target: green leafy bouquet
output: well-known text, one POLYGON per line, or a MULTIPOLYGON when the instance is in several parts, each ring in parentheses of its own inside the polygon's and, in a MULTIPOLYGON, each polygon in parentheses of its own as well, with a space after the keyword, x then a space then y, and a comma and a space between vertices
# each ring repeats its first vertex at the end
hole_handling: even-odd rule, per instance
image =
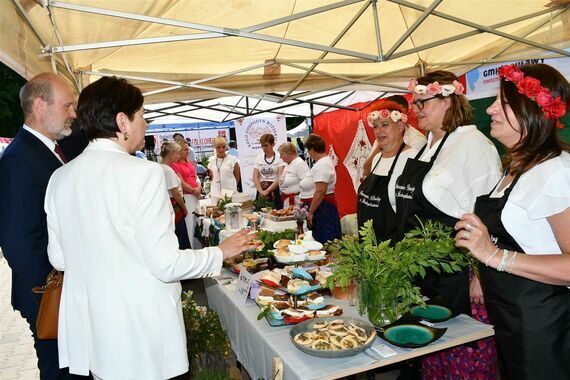
POLYGON ((414 285, 414 279, 418 276, 424 278, 427 270, 431 269, 438 273, 453 273, 468 265, 468 257, 456 249, 454 240, 451 236, 452 229, 438 222, 427 221, 405 235, 404 239, 392 247, 389 240, 377 243, 371 221, 367 221, 360 231, 361 239, 354 235, 348 235, 332 243, 329 248, 333 252, 334 266, 333 275, 327 279, 327 284, 331 289, 335 286, 346 287, 355 279, 360 285, 360 313, 368 312, 370 321, 383 325, 382 319, 393 321, 416 305, 425 306, 419 287, 414 285), (382 305, 384 316, 379 315, 382 305))

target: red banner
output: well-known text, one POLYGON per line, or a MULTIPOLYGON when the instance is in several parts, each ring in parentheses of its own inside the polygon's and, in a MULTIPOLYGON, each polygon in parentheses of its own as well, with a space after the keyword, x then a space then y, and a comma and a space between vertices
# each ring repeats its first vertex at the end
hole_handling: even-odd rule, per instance
MULTIPOLYGON (((358 121, 362 119, 366 128, 367 135, 371 144, 374 142, 374 136, 373 129, 367 126, 366 118, 376 101, 360 111, 340 110, 324 113, 314 117, 313 133, 320 135, 325 140, 327 147, 327 154, 331 143, 339 160, 336 169, 337 179, 335 191, 335 196, 341 219, 344 215, 356 213, 356 193, 350 176, 343 162, 347 155, 355 136, 358 125, 358 121)), ((417 128, 417 120, 410 108, 408 123, 417 128)), ((358 109, 365 106, 366 102, 351 105, 351 107, 358 109)), ((405 97, 411 100, 411 93, 405 97)))

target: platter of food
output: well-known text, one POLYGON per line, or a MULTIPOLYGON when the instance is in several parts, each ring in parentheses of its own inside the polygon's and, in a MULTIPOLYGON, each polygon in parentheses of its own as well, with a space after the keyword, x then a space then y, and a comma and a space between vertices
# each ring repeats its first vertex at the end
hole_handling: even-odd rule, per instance
POLYGON ((308 293, 306 296, 296 298, 279 290, 262 288, 255 300, 269 324, 273 327, 296 324, 314 318, 330 316, 340 316, 344 312, 338 305, 327 304, 323 296, 315 292, 308 293))
POLYGON ((274 257, 277 262, 286 264, 291 263, 295 263, 307 261, 318 261, 323 259, 326 255, 326 251, 320 250, 323 247, 321 243, 314 241, 295 240, 295 241, 287 239, 282 239, 274 243, 274 250, 272 250, 274 257))
POLYGON ((240 266, 245 267, 247 271, 251 273, 256 273, 268 269, 269 265, 268 258, 245 258, 241 255, 240 257, 224 260, 223 265, 225 268, 239 275, 240 270, 240 266))
POLYGON ((295 217, 293 205, 285 208, 278 210, 273 209, 266 213, 265 216, 268 219, 276 221, 286 221, 295 220, 295 217))
POLYGON ((315 318, 298 324, 290 330, 290 338, 296 348, 310 355, 325 358, 338 358, 356 355, 371 346, 376 336, 376 332, 373 325, 361 319, 349 317, 339 317, 333 316, 331 317, 315 318))

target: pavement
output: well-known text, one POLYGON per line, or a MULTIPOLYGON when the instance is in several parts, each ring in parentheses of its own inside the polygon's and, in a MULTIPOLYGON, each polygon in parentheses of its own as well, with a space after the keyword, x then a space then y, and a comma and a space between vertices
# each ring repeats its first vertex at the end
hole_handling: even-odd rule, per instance
POLYGON ((34 343, 28 324, 21 316, 19 312, 13 310, 11 303, 11 270, 6 261, 0 253, 0 379, 5 380, 34 380, 39 379, 39 371, 37 368, 37 359, 33 345, 34 343))

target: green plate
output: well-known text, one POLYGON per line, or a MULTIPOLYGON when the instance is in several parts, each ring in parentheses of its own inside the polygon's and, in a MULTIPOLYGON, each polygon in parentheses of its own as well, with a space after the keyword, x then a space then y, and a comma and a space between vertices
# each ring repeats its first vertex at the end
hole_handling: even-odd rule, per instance
POLYGON ((448 308, 444 306, 432 304, 429 304, 424 308, 417 306, 413 308, 411 312, 412 316, 417 317, 430 322, 442 322, 447 320, 452 317, 452 311, 448 308))
POLYGON ((419 323, 400 323, 396 322, 395 324, 386 326, 385 328, 377 328, 380 337, 383 339, 396 346, 407 348, 414 348, 423 347, 439 339, 446 332, 447 328, 440 329, 426 326, 419 323))

